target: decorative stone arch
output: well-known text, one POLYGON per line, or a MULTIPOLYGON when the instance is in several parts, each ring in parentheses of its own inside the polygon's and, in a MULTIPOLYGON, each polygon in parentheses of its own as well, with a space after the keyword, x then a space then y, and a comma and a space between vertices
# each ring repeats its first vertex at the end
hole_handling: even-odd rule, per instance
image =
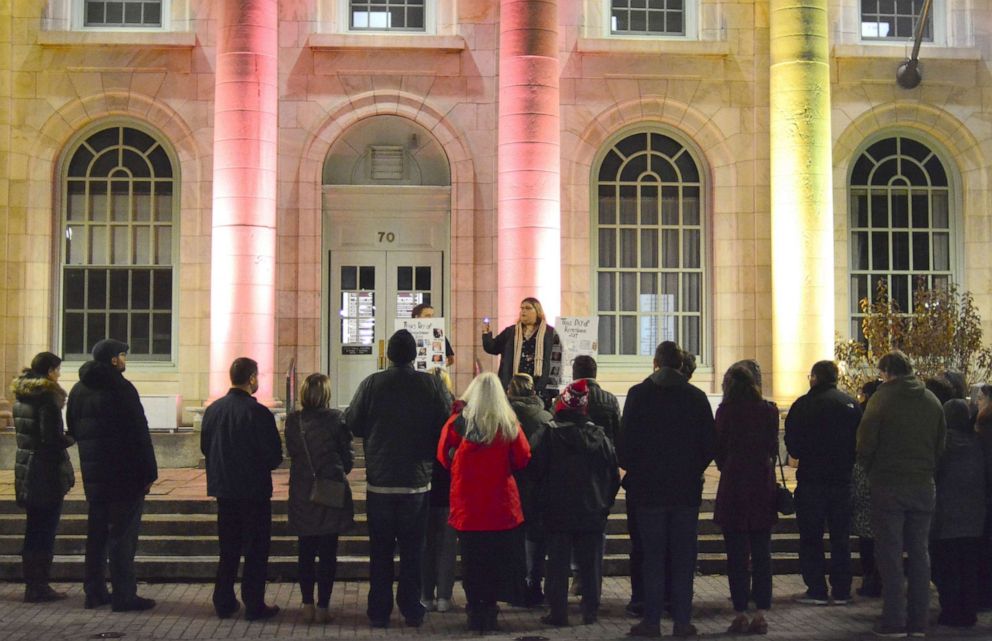
MULTIPOLYGON (((145 124, 165 140, 175 155, 177 173, 180 177, 180 217, 205 215, 199 204, 209 201, 209 189, 203 193, 201 160, 203 156, 192 130, 176 111, 150 97, 132 92, 107 92, 70 101, 51 114, 36 131, 36 143, 25 147, 29 201, 27 219, 46 222, 29 231, 29 238, 44 242, 53 252, 57 251, 55 236, 59 219, 57 192, 60 176, 60 164, 73 141, 84 130, 100 121, 131 120, 145 124)), ((37 295, 44 300, 44 308, 38 322, 29 322, 22 325, 29 334, 21 338, 22 344, 28 347, 49 345, 54 338, 51 319, 56 316, 51 307, 57 304, 53 291, 58 263, 46 255, 42 266, 46 275, 43 281, 44 292, 37 295)), ((185 257, 181 255, 176 260, 176 265, 200 262, 198 257, 185 257)), ((180 296, 179 316, 185 315, 180 296)), ((184 234, 184 226, 180 220, 177 229, 184 234)), ((186 225, 185 229, 195 229, 199 225, 186 225)))
MULTIPOLYGON (((455 296, 451 309, 454 344, 468 345, 472 343, 474 324, 474 291, 491 289, 491 283, 478 283, 483 276, 495 270, 495 265, 475 265, 476 170, 465 135, 439 110, 422 96, 400 91, 370 91, 354 95, 325 111, 316 119, 303 144, 298 170, 298 231, 313 236, 300 244, 297 262, 299 278, 297 288, 300 295, 320 299, 321 275, 304 266, 321 263, 322 174, 325 160, 335 142, 353 125, 362 120, 380 115, 391 115, 406 118, 424 128, 433 136, 448 160, 451 192, 450 259, 452 284, 471 284, 473 296, 464 296, 462 305, 455 296)), ((298 348, 296 355, 301 371, 308 367, 314 372, 321 366, 320 337, 315 332, 321 320, 297 315, 298 348)), ((457 371, 456 386, 460 388, 468 383, 472 370, 466 361, 457 371)), ((455 352, 471 354, 467 349, 455 352)), ((277 354, 277 363, 285 360, 277 354)))
MULTIPOLYGON (((739 132, 726 133, 714 118, 682 102, 660 98, 645 98, 612 105, 592 118, 582 130, 565 130, 562 139, 562 163, 563 191, 562 204, 563 262, 566 266, 581 265, 575 269, 567 269, 563 275, 563 301, 576 300, 579 309, 564 307, 563 312, 582 315, 595 312, 595 303, 591 300, 589 264, 582 266, 584 254, 591 257, 592 167, 608 141, 619 133, 650 125, 668 128, 678 134, 699 163, 700 175, 704 176, 706 209, 702 212, 707 222, 705 243, 712 249, 708 254, 708 272, 713 272, 721 259, 715 250, 718 245, 735 246, 736 237, 728 234, 728 230, 737 230, 737 225, 718 225, 720 217, 736 216, 741 208, 735 195, 738 178, 737 161, 727 143, 727 138, 739 132)), ((730 297, 719 295, 716 279, 709 277, 707 286, 709 318, 705 327, 712 345, 710 366, 718 370, 726 360, 737 358, 719 346, 727 345, 736 350, 738 339, 725 335, 727 323, 716 323, 716 319, 742 319, 747 305, 732 293, 730 297)), ((739 335, 741 331, 736 329, 729 333, 739 335)))
POLYGON ((963 260, 959 260, 962 288, 972 292, 985 318, 985 332, 992 330, 992 287, 985 276, 992 265, 989 256, 987 234, 980 232, 989 225, 992 214, 987 207, 990 185, 988 159, 981 149, 990 142, 979 140, 968 125, 953 114, 934 105, 896 101, 877 106, 845 123, 833 146, 834 223, 835 229, 835 282, 839 283, 835 301, 835 326, 842 336, 847 336, 849 323, 850 287, 848 272, 850 251, 849 242, 849 227, 848 178, 859 151, 866 141, 888 132, 893 134, 918 132, 925 142, 932 142, 944 162, 961 214, 956 220, 958 227, 956 248, 963 253, 963 260))

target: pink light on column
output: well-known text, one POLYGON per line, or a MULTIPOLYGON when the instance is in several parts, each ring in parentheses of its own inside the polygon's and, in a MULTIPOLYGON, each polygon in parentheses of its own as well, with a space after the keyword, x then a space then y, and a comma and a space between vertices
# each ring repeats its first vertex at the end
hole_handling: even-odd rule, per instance
POLYGON ((499 329, 517 320, 520 300, 533 295, 540 300, 550 320, 560 313, 561 284, 560 212, 560 121, 557 0, 500 0, 500 19, 498 158, 498 289, 499 329))
POLYGON ((211 275, 211 300, 209 398, 221 397, 229 387, 229 366, 234 359, 243 355, 257 360, 260 370, 258 399, 264 403, 272 403, 274 376, 277 129, 277 0, 219 0, 223 4, 220 18, 216 66, 211 275))

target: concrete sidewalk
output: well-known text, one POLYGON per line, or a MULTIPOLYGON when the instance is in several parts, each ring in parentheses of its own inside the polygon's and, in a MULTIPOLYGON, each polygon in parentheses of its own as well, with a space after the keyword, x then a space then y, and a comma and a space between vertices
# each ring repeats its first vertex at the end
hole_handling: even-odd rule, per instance
MULTIPOLYGON (((203 584, 140 584, 139 593, 156 599, 159 606, 147 613, 112 613, 108 606, 98 610, 83 610, 81 585, 61 585, 71 594, 68 600, 54 604, 32 605, 20 603, 23 587, 12 583, 0 585, 0 641, 52 641, 109 638, 100 633, 121 633, 126 640, 163 640, 279 639, 286 640, 329 638, 363 639, 374 638, 466 639, 479 637, 465 631, 465 616, 461 608, 445 614, 430 613, 421 629, 404 628, 400 615, 394 610, 391 629, 375 631, 368 626, 365 609, 368 585, 365 581, 336 583, 331 605, 335 621, 323 626, 303 624, 300 619, 298 588, 291 584, 270 584, 267 599, 284 610, 272 621, 250 623, 239 617, 223 621, 214 616, 210 602, 212 586, 203 584)), ((860 600, 845 607, 817 607, 796 605, 790 599, 803 589, 800 576, 775 576, 775 601, 768 618, 770 639, 805 640, 871 639, 870 629, 880 609, 880 600, 860 600)), ((627 578, 607 578, 604 582, 603 606, 599 624, 558 629, 544 626, 538 620, 542 611, 504 607, 500 617, 503 633, 485 635, 494 641, 528 639, 623 639, 633 621, 622 613, 630 590, 627 578)), ((729 638, 725 631, 732 617, 725 577, 696 577, 695 620, 701 638, 729 638)), ((974 630, 960 631, 934 626, 927 635, 936 639, 992 639, 992 614, 985 613, 974 630)), ((460 584, 455 588, 455 602, 462 604, 464 599, 460 584)), ((667 638, 671 633, 671 621, 663 620, 663 633, 667 638)), ((577 604, 573 602, 571 620, 580 621, 577 604)), ((932 619, 936 618, 936 593, 932 594, 932 619)))

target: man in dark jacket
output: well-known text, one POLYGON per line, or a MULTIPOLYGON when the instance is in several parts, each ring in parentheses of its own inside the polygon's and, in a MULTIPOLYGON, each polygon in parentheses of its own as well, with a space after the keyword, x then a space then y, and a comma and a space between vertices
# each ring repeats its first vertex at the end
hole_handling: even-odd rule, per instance
POLYGON ((670 557, 672 580, 671 601, 675 636, 692 636, 696 632, 690 621, 691 617, 698 520, 704 472, 713 459, 715 451, 715 426, 711 408, 705 392, 689 384, 681 370, 683 353, 674 342, 666 341, 658 345, 654 360, 655 372, 648 378, 628 391, 617 441, 617 452, 620 466, 626 470, 626 500, 635 502, 644 549, 643 573, 645 582, 644 615, 642 621, 631 628, 629 635, 655 637, 660 636, 660 621, 664 593, 666 555, 670 557))
POLYGON ((67 430, 77 443, 85 493, 89 503, 84 586, 86 608, 96 608, 111 602, 114 611, 146 610, 154 607, 155 601, 137 596, 134 564, 144 499, 157 477, 157 464, 146 418, 137 390, 122 374, 126 368, 127 344, 113 339, 102 339, 92 349, 92 359, 80 367, 79 380, 69 394, 67 406, 67 430), (104 571, 109 556, 113 599, 107 592, 104 571))
POLYGON ((359 386, 345 414, 345 420, 354 435, 363 438, 367 478, 367 513, 370 543, 370 584, 367 612, 372 627, 388 627, 393 605, 393 554, 398 545, 400 556, 400 571, 396 602, 408 626, 419 627, 424 620, 425 608, 420 602, 421 576, 421 560, 429 510, 428 496, 433 462, 441 429, 449 414, 450 406, 440 378, 412 369, 417 350, 416 341, 407 330, 398 330, 389 340, 387 351, 390 367, 367 377, 359 386))
POLYGON ((224 619, 234 614, 240 606, 233 592, 242 553, 245 559, 241 590, 247 620, 269 619, 280 611, 277 605, 267 606, 264 601, 271 532, 272 471, 282 463, 282 445, 272 412, 257 401, 253 395, 258 390, 258 364, 249 357, 236 358, 230 368, 231 388, 225 396, 214 401, 205 411, 202 422, 201 451, 206 459, 207 494, 217 499, 220 556, 212 602, 218 617, 224 619))
POLYGON ((825 360, 814 363, 809 376, 810 392, 793 402, 785 422, 785 443, 790 456, 800 461, 797 473, 796 512, 800 536, 800 565, 807 591, 796 600, 804 604, 826 605, 828 601, 823 542, 825 522, 829 531, 831 549, 830 574, 831 594, 836 605, 849 602, 852 577, 851 571, 850 532, 852 490, 851 483, 855 454, 857 428, 861 418, 861 410, 854 399, 837 389, 838 368, 834 362, 825 360))
POLYGON ((549 625, 568 626, 567 608, 569 563, 573 553, 583 588, 581 603, 584 625, 597 622, 602 572, 602 544, 608 515, 618 489, 620 480, 614 448, 601 427, 591 422, 588 415, 590 396, 587 380, 581 379, 568 385, 556 402, 554 420, 548 426, 532 453, 530 474, 536 481, 542 506, 549 553, 546 592, 551 612, 541 620, 549 625))
POLYGON ((876 555, 883 586, 883 615, 874 632, 878 636, 889 637, 925 635, 928 619, 930 573, 928 539, 935 502, 935 473, 945 444, 946 426, 943 410, 936 398, 914 374, 912 364, 904 353, 894 350, 881 358, 878 366, 883 383, 869 400, 857 432, 857 460, 868 476, 871 494, 872 523, 875 536, 876 555), (903 550, 908 555, 908 589, 903 567, 903 550))

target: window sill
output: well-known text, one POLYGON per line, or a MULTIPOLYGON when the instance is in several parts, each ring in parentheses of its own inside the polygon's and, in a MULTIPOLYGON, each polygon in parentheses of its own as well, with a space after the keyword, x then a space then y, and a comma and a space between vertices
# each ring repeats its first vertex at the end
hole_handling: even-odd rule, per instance
POLYGON ((310 34, 306 45, 313 50, 322 50, 327 51, 380 49, 391 50, 409 50, 430 51, 446 53, 458 53, 466 48, 465 40, 460 36, 419 35, 380 33, 358 34, 351 33, 347 34, 310 34))
POLYGON ((38 35, 38 44, 42 46, 55 47, 99 47, 138 47, 150 49, 190 49, 196 46, 196 34, 191 32, 133 31, 91 31, 41 31, 38 35))
POLYGON ((638 38, 617 36, 606 38, 579 38, 575 50, 581 53, 602 54, 620 53, 625 54, 664 54, 694 56, 728 56, 730 51, 729 43, 725 41, 695 40, 667 38, 638 38))
MULTIPOLYGON (((884 59, 905 60, 910 57, 912 50, 912 42, 905 43, 880 43, 836 44, 833 48, 832 57, 839 59, 850 58, 877 58, 884 59)), ((920 50, 920 59, 931 59, 977 61, 982 59, 981 49, 974 47, 950 47, 923 43, 920 50)))

